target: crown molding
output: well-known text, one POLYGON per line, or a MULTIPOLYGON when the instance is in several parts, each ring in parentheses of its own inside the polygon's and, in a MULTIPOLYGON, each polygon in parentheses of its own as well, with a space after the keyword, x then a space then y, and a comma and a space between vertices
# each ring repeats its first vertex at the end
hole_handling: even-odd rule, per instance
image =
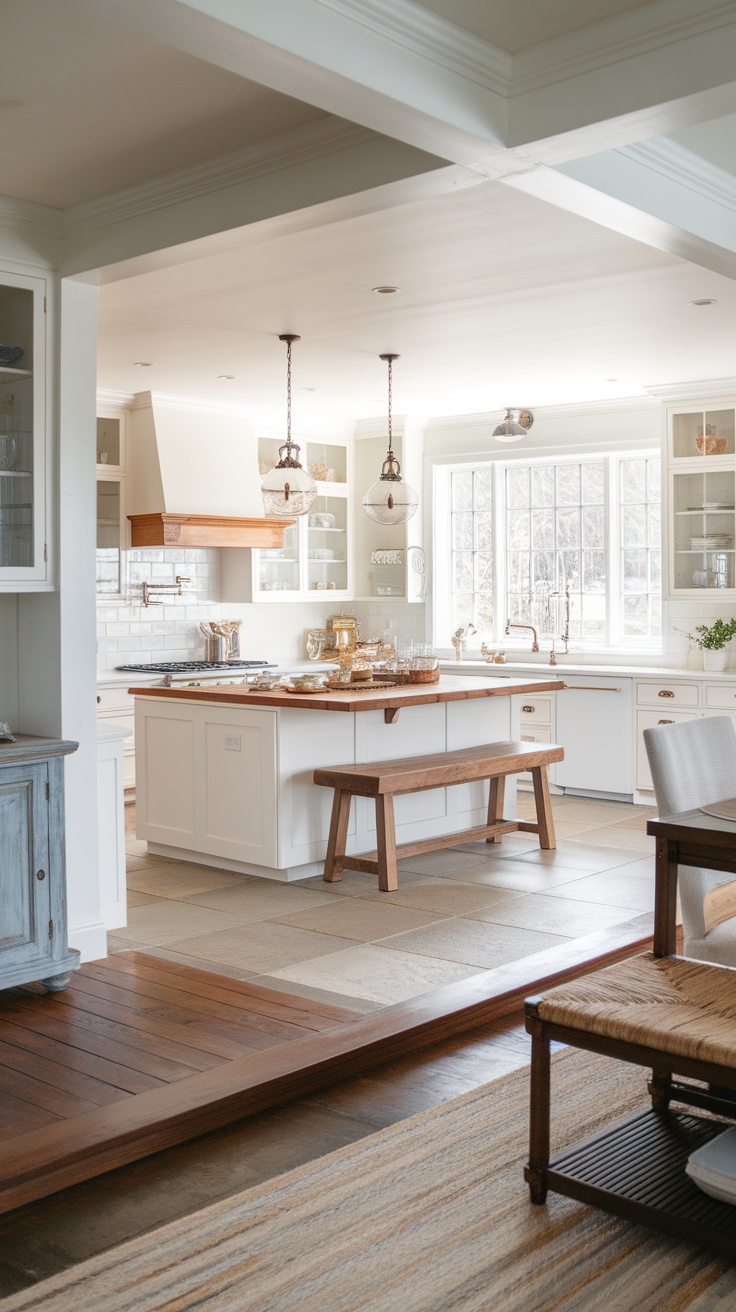
POLYGON ((667 384, 647 386, 645 390, 647 394, 657 399, 677 402, 687 402, 691 400, 709 400, 732 399, 736 394, 736 377, 698 380, 667 384))
POLYGON ((135 394, 109 389, 99 388, 96 394, 98 407, 128 410, 134 408, 135 394))
POLYGON ((193 398, 155 392, 146 391, 133 394, 129 408, 135 411, 144 409, 186 411, 223 417, 239 419, 251 423, 253 412, 248 406, 231 403, 216 402, 203 398, 193 398))
POLYGON ((0 227, 7 229, 34 233, 58 239, 64 236, 64 214, 62 210, 40 204, 2 196, 0 200, 0 227))
POLYGON ((584 27, 575 32, 548 41, 513 56, 512 87, 514 95, 535 91, 556 82, 661 49, 666 45, 690 39, 736 22, 736 3, 732 0, 699 0, 696 7, 688 0, 655 0, 649 5, 584 27))
POLYGON ((502 96, 509 96, 513 61, 511 54, 494 45, 475 36, 453 23, 434 14, 412 0, 315 0, 320 6, 384 39, 388 38, 410 52, 441 65, 456 74, 469 79, 502 96))
MULTIPOLYGON (((634 411, 649 412, 659 408, 653 396, 640 396, 611 398, 592 401, 563 403, 556 405, 533 405, 535 424, 529 434, 530 440, 534 440, 536 425, 544 420, 593 419, 603 414, 622 413, 634 411)), ((439 429, 467 429, 495 427, 499 422, 503 406, 493 411, 433 417, 426 420, 425 431, 429 433, 439 429)), ((647 394, 652 389, 646 388, 647 394)))
POLYGON ((78 234, 140 217, 153 211, 202 197, 217 191, 236 186, 284 169, 290 168, 379 139, 379 134, 330 115, 256 143, 240 151, 230 153, 188 168, 162 175, 150 181, 69 208, 64 214, 66 234, 78 234))
POLYGON ((728 172, 667 137, 662 137, 629 146, 619 148, 616 153, 657 172, 678 184, 686 187, 705 199, 736 212, 736 178, 728 172))

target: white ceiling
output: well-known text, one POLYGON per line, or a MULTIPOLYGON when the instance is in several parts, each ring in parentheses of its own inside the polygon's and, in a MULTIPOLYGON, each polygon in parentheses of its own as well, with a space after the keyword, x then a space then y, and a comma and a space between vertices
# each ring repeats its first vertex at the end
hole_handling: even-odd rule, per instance
POLYGON ((644 7, 651 0, 555 0, 554 4, 547 0, 417 0, 421 6, 510 53, 514 53, 611 17, 644 7))
POLYGON ((3 140, 0 192, 6 196, 64 208, 238 149, 291 128, 324 117, 322 111, 248 81, 232 73, 158 43, 76 7, 71 0, 2 0, 2 39, 0 43, 0 130, 3 140))
POLYGON ((396 407, 428 415, 482 411, 508 404, 533 405, 642 393, 644 385, 733 373, 732 326, 736 309, 736 285, 729 280, 673 258, 498 183, 486 183, 460 193, 285 236, 269 236, 268 224, 244 231, 240 250, 137 277, 101 288, 99 385, 125 392, 144 390, 283 410, 285 348, 275 339, 281 331, 302 334, 294 356, 295 411, 304 415, 337 412, 357 417, 384 412, 385 369, 376 356, 396 350, 396 407), (370 288, 387 282, 402 288, 396 296, 377 296, 370 288), (714 296, 720 303, 705 310, 693 309, 689 300, 714 296), (135 360, 153 361, 152 368, 133 368, 135 360), (235 381, 218 381, 217 374, 236 374, 235 381))

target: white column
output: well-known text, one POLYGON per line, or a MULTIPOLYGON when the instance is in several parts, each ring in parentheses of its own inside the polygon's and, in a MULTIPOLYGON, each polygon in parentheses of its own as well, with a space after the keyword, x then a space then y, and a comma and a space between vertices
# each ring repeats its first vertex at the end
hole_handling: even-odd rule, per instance
POLYGON ((80 949, 83 961, 106 956, 106 936, 102 919, 98 859, 97 805, 96 640, 96 496, 95 467, 97 287, 62 278, 60 295, 58 533, 59 640, 61 735, 79 741, 79 750, 66 760, 66 839, 70 945, 80 949))

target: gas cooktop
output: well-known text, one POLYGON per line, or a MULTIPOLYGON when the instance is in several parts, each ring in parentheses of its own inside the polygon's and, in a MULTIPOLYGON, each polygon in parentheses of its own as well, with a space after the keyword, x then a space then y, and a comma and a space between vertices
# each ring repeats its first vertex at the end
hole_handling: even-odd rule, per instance
POLYGON ((156 673, 190 673, 236 669, 258 669, 273 668, 273 663, 254 660, 232 660, 225 662, 192 661, 170 662, 162 662, 142 664, 128 664, 115 668, 122 671, 129 672, 156 673))

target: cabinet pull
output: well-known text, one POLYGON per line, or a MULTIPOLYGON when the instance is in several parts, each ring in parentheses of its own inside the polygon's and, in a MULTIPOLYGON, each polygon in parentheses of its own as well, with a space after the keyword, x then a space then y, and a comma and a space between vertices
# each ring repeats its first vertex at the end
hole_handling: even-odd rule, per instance
POLYGON ((659 725, 663 725, 672 724, 676 722, 669 719, 659 719, 657 723, 659 725))
POLYGON ((676 694, 672 691, 668 690, 660 690, 657 695, 661 698, 673 698, 676 694))
POLYGON ((585 685, 571 685, 565 684, 564 687, 567 690, 573 690, 597 692, 608 692, 617 693, 622 690, 618 687, 592 687, 585 685))
POLYGON ((43 881, 45 877, 45 872, 43 869, 39 869, 36 873, 36 877, 38 881, 43 881))
POLYGON ((100 704, 102 699, 101 697, 102 696, 98 694, 96 700, 97 700, 97 704, 100 704))
POLYGON ((534 713, 536 708, 531 705, 525 705, 520 709, 526 713, 534 713))

